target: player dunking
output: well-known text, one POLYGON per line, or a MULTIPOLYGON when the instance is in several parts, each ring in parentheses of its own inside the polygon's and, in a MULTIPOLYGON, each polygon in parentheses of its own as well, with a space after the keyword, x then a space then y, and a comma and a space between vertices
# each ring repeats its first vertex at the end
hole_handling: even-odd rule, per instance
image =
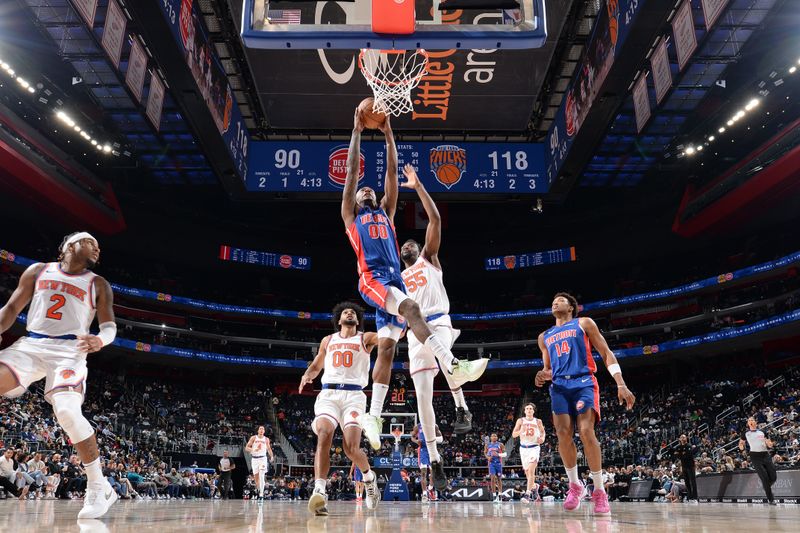
MULTIPOLYGON (((411 165, 407 164, 402 171, 407 181, 400 185, 417 191, 428 218, 424 247, 413 240, 406 241, 401 249, 401 257, 405 267, 402 276, 409 295, 419 306, 430 328, 444 346, 451 349, 460 331, 453 328, 449 313, 449 300, 443 284, 442 267, 438 257, 441 241, 441 219, 438 209, 411 165)), ((435 355, 410 331, 408 335, 410 370, 418 398, 426 398, 433 393, 433 380, 438 370, 435 355)), ((462 434, 470 431, 472 416, 468 409, 461 384, 445 371, 444 375, 456 403, 456 418, 453 427, 455 433, 462 434)), ((430 429, 436 424, 432 407, 428 413, 423 407, 429 405, 427 401, 418 402, 420 419, 430 429)), ((482 372, 488 363, 488 358, 471 362, 482 372)))
POLYGON ((269 454, 269 461, 274 462, 274 456, 269 439, 265 435, 265 426, 259 426, 256 435, 252 435, 245 447, 245 451, 251 454, 251 466, 256 482, 259 501, 263 501, 265 477, 268 471, 269 463, 266 457, 269 454))
POLYGON ((378 340, 378 354, 373 371, 373 384, 370 411, 361 418, 360 423, 371 446, 376 450, 380 448, 380 432, 383 422, 380 416, 389 386, 395 348, 406 321, 417 339, 424 339, 424 343, 435 355, 446 372, 452 374, 456 381, 471 381, 481 376, 482 368, 467 361, 459 362, 428 326, 416 302, 407 296, 401 273, 401 264, 393 220, 397 205, 398 189, 398 158, 389 116, 380 128, 386 138, 387 171, 385 177, 385 194, 379 204, 375 191, 367 186, 357 190, 360 168, 360 136, 364 126, 360 113, 356 108, 354 119, 354 127, 348 152, 347 173, 341 208, 341 214, 349 239, 358 259, 359 291, 363 299, 375 308, 378 340))
POLYGON ((93 519, 104 515, 117 499, 117 494, 102 473, 94 429, 82 414, 87 370, 87 354, 96 352, 114 341, 117 327, 114 321, 112 289, 107 281, 91 271, 99 260, 100 250, 97 240, 87 232, 66 235, 60 247, 59 262, 32 265, 22 274, 18 286, 0 313, 0 334, 8 330, 25 307, 30 303, 27 320, 28 334, 0 353, 0 395, 11 398, 21 396, 33 382, 46 378, 45 399, 52 405, 56 419, 74 445, 84 466, 88 482, 83 506, 77 518, 93 519), (88 333, 96 313, 100 331, 97 336, 88 333))
MULTIPOLYGON (((436 500, 436 496, 433 487, 436 476, 432 471, 428 477, 428 469, 432 467, 423 425, 418 423, 414 428, 411 434, 411 438, 412 442, 418 445, 418 463, 420 470, 420 482, 422 494, 421 498, 423 503, 436 500)), ((434 425, 435 438, 434 442, 438 444, 443 442, 443 437, 439 429, 438 425, 434 425)), ((439 488, 442 484, 437 484, 437 490, 443 490, 447 487, 439 488)))
POLYGON ((533 495, 534 501, 539 501, 538 487, 535 481, 536 470, 540 456, 540 445, 544 442, 545 431, 541 420, 534 417, 535 407, 533 403, 527 403, 524 408, 524 417, 518 419, 512 433, 512 438, 520 438, 520 454, 521 462, 527 478, 527 488, 521 499, 522 503, 528 503, 533 495))
POLYGON ((366 410, 366 395, 362 392, 369 382, 370 353, 379 340, 374 332, 361 333, 358 329, 363 322, 363 308, 347 301, 337 305, 332 312, 334 326, 337 332, 324 338, 317 355, 301 378, 299 391, 312 382, 324 368, 322 387, 314 406, 315 416, 311 426, 318 438, 314 463, 315 477, 315 486, 308 504, 309 511, 316 515, 327 515, 326 505, 327 501, 326 485, 330 464, 330 451, 333 438, 337 426, 341 427, 343 434, 343 446, 345 454, 362 473, 366 491, 368 509, 375 509, 380 499, 376 475, 370 468, 369 459, 360 447, 361 429, 358 421, 366 410))
POLYGON ((356 498, 356 503, 361 503, 363 499, 364 487, 363 474, 359 468, 353 462, 349 473, 349 477, 353 480, 356 498))
POLYGON ((617 385, 619 402, 631 410, 635 402, 635 397, 624 382, 619 364, 593 320, 585 317, 577 318, 578 304, 575 298, 566 293, 557 293, 552 303, 552 313, 556 320, 556 325, 539 335, 538 341, 545 367, 536 374, 535 383, 539 388, 552 379, 550 389, 554 427, 558 437, 559 451, 569 479, 569 490, 564 503, 564 509, 570 511, 577 509, 585 493, 585 488, 578 475, 577 464, 577 451, 573 438, 576 425, 591 472, 594 485, 592 496, 595 514, 610 514, 610 509, 603 482, 601 449, 594 430, 594 424, 600 421, 599 388, 595 377, 596 365, 592 355, 592 345, 596 347, 617 385))
POLYGON ((501 458, 505 456, 505 445, 499 442, 497 433, 492 433, 490 437, 490 441, 485 445, 484 454, 488 461, 488 467, 490 478, 490 490, 495 494, 494 503, 501 503, 502 485, 502 462, 501 458))

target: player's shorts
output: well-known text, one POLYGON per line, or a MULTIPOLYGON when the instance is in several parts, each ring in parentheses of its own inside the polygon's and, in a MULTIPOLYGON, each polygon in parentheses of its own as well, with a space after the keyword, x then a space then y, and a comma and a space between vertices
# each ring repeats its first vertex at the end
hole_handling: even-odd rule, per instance
MULTIPOLYGON (((418 340, 410 329, 407 334, 408 343, 409 365, 409 371, 412 376, 416 373, 425 370, 431 370, 438 373, 439 367, 435 356, 432 351, 425 346, 423 341, 418 340)), ((460 330, 454 329, 449 315, 441 315, 437 317, 434 315, 435 319, 428 321, 428 325, 432 332, 446 348, 450 349, 460 334, 460 330)))
POLYGON ((499 461, 490 461, 488 464, 489 474, 492 476, 502 476, 502 463, 499 461))
POLYGON ((32 383, 46 377, 45 398, 50 401, 50 393, 68 390, 76 390, 83 393, 87 376, 86 353, 76 350, 77 340, 39 339, 23 337, 4 350, 0 351, 0 363, 9 368, 17 380, 18 386, 7 393, 8 398, 22 395, 32 383))
POLYGON ((353 475, 353 480, 356 482, 363 482, 363 474, 357 466, 354 470, 353 475))
POLYGON ((429 454, 427 447, 423 442, 418 449, 418 464, 420 469, 425 469, 429 468, 431 464, 429 454))
POLYGON ((534 462, 538 462, 540 457, 540 445, 520 445, 520 451, 521 463, 523 468, 527 468, 529 464, 534 462))
POLYGON ((391 338, 397 342, 406 326, 405 320, 399 315, 399 307, 402 302, 409 298, 406 293, 406 289, 399 271, 394 273, 375 271, 363 271, 359 279, 359 292, 366 303, 376 309, 376 322, 378 338, 391 338))
POLYGON ((574 417, 585 412, 589 409, 594 409, 597 423, 600 419, 599 388, 596 378, 591 374, 578 376, 568 378, 562 377, 555 377, 550 387, 552 412, 556 414, 568 414, 574 417))
POLYGON ((322 419, 328 419, 334 426, 334 430, 338 425, 343 430, 353 426, 360 427, 357 418, 366 412, 367 399, 365 394, 361 391, 353 391, 329 389, 324 389, 318 395, 314 406, 315 418, 312 424, 312 430, 318 434, 317 423, 322 419))
POLYGON ((265 474, 268 472, 269 462, 266 456, 259 457, 251 457, 251 465, 253 474, 259 473, 259 471, 263 471, 265 474))

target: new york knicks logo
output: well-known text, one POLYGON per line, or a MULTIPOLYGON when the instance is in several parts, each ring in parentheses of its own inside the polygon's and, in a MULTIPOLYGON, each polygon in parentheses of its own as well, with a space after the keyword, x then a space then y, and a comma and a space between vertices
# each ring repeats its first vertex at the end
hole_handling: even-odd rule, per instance
POLYGON ((449 190, 454 185, 460 181, 466 169, 467 161, 466 152, 464 149, 454 145, 441 145, 430 149, 430 167, 438 182, 443 185, 449 190))
MULTIPOLYGON (((333 148, 329 156, 329 163, 328 176, 331 183, 338 188, 344 188, 347 175, 347 167, 348 145, 344 145, 333 148)), ((359 183, 363 180, 365 171, 365 157, 362 151, 360 155, 359 176, 359 183)))
POLYGON ((62 370, 60 374, 62 379, 66 380, 71 378, 75 376, 76 374, 75 370, 69 369, 64 369, 66 370, 62 370))
POLYGON ((514 255, 507 255, 509 256, 504 256, 504 264, 506 268, 507 269, 514 269, 516 265, 516 256, 514 255))
POLYGON ((358 415, 359 416, 358 412, 354 410, 355 411, 351 411, 350 415, 353 419, 357 419, 358 415))

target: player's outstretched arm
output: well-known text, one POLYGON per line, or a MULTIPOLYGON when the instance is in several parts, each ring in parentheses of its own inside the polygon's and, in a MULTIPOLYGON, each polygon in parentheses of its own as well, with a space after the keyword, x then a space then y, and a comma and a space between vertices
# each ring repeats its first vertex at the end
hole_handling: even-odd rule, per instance
POLYGON ((94 279, 94 286, 97 296, 96 306, 97 312, 97 318, 100 330, 99 335, 79 335, 78 340, 77 349, 89 353, 95 353, 114 341, 117 331, 113 309, 113 291, 108 281, 99 276, 94 279))
POLYGON ((270 441, 271 440, 267 439, 266 448, 268 454, 271 462, 274 462, 274 456, 270 441))
POLYGON ((376 332, 365 332, 363 336, 363 340, 364 346, 367 352, 371 352, 378 344, 378 336, 376 332))
POLYGON ((253 436, 251 436, 248 442, 245 447, 245 451, 252 454, 253 450, 253 448, 252 447, 256 437, 254 434, 253 436))
POLYGON ((352 224, 355 218, 356 194, 360 170, 360 147, 361 133, 363 129, 363 124, 359 110, 356 107, 354 118, 354 126, 348 151, 347 168, 347 172, 341 207, 341 214, 345 227, 349 228, 352 224))
POLYGON ((625 404, 627 409, 631 410, 635 402, 635 397, 632 392, 628 389, 622 376, 621 369, 613 352, 600 332, 595 322, 591 318, 585 317, 579 318, 579 325, 589 337, 591 343, 597 350, 600 354, 606 366, 616 383, 618 388, 618 397, 621 404, 625 404))
POLYGON ((512 434, 512 438, 517 438, 520 436, 521 432, 522 421, 521 419, 517 419, 515 426, 513 429, 512 434))
POLYGON ((36 279, 46 265, 42 263, 37 263, 27 268, 20 278, 18 285, 5 305, 0 310, 0 335, 8 330, 13 324, 18 316, 31 301, 34 291, 36 279))
POLYGON ((417 193, 420 199, 429 221, 426 231, 426 236, 424 246, 422 252, 422 256, 436 267, 441 269, 438 257, 441 241, 441 216, 435 203, 419 178, 416 171, 410 164, 406 164, 403 169, 403 174, 407 181, 401 184, 401 186, 414 189, 417 193))
POLYGON ((538 343, 543 361, 543 369, 537 372, 535 379, 535 387, 541 387, 548 381, 552 380, 552 370, 549 355, 544 342, 544 333, 541 333, 538 338, 538 343))
POLYGON ((381 206, 386 212, 389 218, 393 221, 397 206, 398 192, 398 158, 396 146, 393 133, 390 122, 390 117, 388 114, 385 121, 380 129, 384 133, 386 142, 386 156, 387 168, 385 178, 385 194, 381 201, 381 206))
POLYGON ((541 444, 544 442, 545 438, 545 429, 543 423, 541 419, 537 419, 537 423, 539 428, 539 438, 537 444, 541 444))
POLYGON ((301 381, 298 390, 298 392, 302 393, 303 388, 308 384, 312 383, 315 378, 317 377, 324 367, 324 360, 330 338, 330 336, 326 336, 321 343, 317 354, 301 378, 301 381))

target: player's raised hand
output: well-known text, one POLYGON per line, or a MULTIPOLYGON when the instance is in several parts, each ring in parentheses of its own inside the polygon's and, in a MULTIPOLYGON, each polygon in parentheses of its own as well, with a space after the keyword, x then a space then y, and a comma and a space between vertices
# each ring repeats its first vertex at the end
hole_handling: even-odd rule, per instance
POLYGON ((299 393, 302 393, 303 388, 307 385, 312 383, 314 381, 308 375, 304 374, 301 379, 301 381, 298 390, 299 393))
POLYGON ((407 163, 403 168, 403 175, 407 181, 400 183, 400 186, 405 188, 416 189, 419 183, 419 179, 415 169, 411 164, 407 163))
POLYGON ((354 131, 361 133, 364 128, 363 120, 360 111, 358 107, 356 107, 354 115, 354 131))
POLYGON ((93 335, 78 335, 77 338, 78 340, 77 349, 82 352, 93 353, 98 351, 103 348, 103 343, 101 339, 97 336, 93 335))
POLYGON ((377 128, 385 135, 389 135, 393 134, 391 125, 390 114, 386 114, 384 122, 377 128))
POLYGON ((625 404, 627 410, 632 410, 636 399, 634 394, 629 390, 627 386, 623 385, 618 387, 618 397, 620 405, 625 404))
POLYGON ((541 370, 536 373, 535 379, 535 387, 541 387, 548 381, 552 380, 552 370, 541 370))

